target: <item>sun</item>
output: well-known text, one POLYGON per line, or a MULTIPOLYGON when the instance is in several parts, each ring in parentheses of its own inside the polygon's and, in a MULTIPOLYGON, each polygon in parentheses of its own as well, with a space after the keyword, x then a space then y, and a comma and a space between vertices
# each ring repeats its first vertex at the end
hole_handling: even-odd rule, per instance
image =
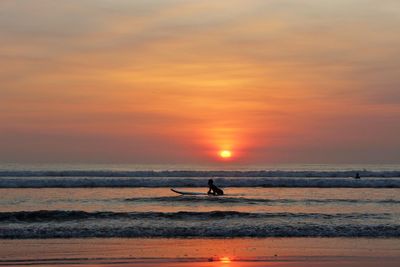
POLYGON ((232 157, 232 152, 229 150, 223 150, 219 152, 219 154, 221 158, 227 159, 232 157))

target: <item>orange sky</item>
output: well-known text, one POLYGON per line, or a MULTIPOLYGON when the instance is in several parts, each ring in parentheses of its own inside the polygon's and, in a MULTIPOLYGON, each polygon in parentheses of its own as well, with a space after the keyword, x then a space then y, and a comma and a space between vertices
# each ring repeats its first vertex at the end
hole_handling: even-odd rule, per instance
POLYGON ((19 1, 2 0, 0 6, 0 160, 4 162, 91 162, 134 163, 223 163, 218 157, 218 150, 231 149, 234 157, 229 162, 249 164, 274 163, 400 163, 400 3, 396 0, 343 0, 202 1, 88 0, 84 1, 54 0, 19 1))

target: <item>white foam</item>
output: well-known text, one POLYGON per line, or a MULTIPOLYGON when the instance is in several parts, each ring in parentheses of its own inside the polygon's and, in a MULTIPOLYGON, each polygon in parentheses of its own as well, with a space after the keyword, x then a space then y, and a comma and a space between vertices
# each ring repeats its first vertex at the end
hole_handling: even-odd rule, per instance
MULTIPOLYGON (((168 177, 75 177, 2 177, 0 180, 0 188, 77 188, 100 187, 207 187, 207 177, 188 178, 168 177)), ((226 177, 224 178, 214 178, 215 182, 222 187, 305 187, 330 188, 400 188, 400 178, 365 178, 361 179, 345 178, 316 178, 266 177, 226 177)))

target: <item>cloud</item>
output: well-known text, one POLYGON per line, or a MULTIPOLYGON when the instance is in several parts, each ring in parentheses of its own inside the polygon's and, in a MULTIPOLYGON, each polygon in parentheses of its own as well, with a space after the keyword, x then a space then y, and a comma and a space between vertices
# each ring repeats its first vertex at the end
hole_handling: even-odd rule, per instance
MULTIPOLYGON (((398 118, 400 50, 400 4, 396 1, 288 1, 128 1, 88 0, 79 2, 40 0, 36 1, 0 1, 0 33, 2 37, 0 49, 0 124, 10 133, 7 139, 10 144, 17 144, 29 134, 43 136, 48 132, 47 154, 54 144, 61 144, 67 148, 72 139, 57 136, 75 136, 82 143, 100 133, 117 152, 140 160, 140 153, 150 156, 155 152, 152 144, 158 144, 158 157, 168 159, 169 141, 182 148, 192 147, 193 158, 176 153, 172 161, 199 160, 196 150, 209 149, 216 140, 241 144, 252 160, 270 160, 271 147, 284 160, 284 154, 297 151, 290 160, 316 161, 321 154, 308 151, 310 140, 321 140, 317 147, 332 151, 329 161, 342 160, 339 151, 356 144, 366 151, 370 142, 377 137, 368 134, 360 141, 351 139, 346 129, 353 124, 363 128, 371 121, 382 129, 376 133, 387 150, 398 145, 391 132, 399 133, 400 129, 392 127, 393 121, 385 118, 398 118), (118 139, 133 135, 132 145, 143 148, 140 152, 128 152, 118 139), (264 155, 258 158, 250 156, 252 151, 264 155), (337 150, 328 144, 336 144, 337 150)), ((98 142, 88 142, 87 151, 77 158, 84 160, 98 155, 89 153, 90 147, 96 148, 98 142)), ((35 147, 34 139, 26 138, 27 147, 35 147)), ((390 152, 387 161, 398 159, 394 153, 390 152)), ((65 160, 75 153, 65 151, 65 160)), ((363 154, 354 149, 354 158, 363 154)), ((350 131, 352 138, 357 136, 357 132, 350 131)))

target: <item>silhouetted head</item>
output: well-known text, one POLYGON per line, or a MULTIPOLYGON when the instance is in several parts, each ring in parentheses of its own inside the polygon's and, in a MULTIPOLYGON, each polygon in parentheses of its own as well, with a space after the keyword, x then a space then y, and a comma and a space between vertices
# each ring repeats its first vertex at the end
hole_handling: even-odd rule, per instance
POLYGON ((212 185, 213 184, 213 180, 211 179, 208 180, 208 185, 212 185))

